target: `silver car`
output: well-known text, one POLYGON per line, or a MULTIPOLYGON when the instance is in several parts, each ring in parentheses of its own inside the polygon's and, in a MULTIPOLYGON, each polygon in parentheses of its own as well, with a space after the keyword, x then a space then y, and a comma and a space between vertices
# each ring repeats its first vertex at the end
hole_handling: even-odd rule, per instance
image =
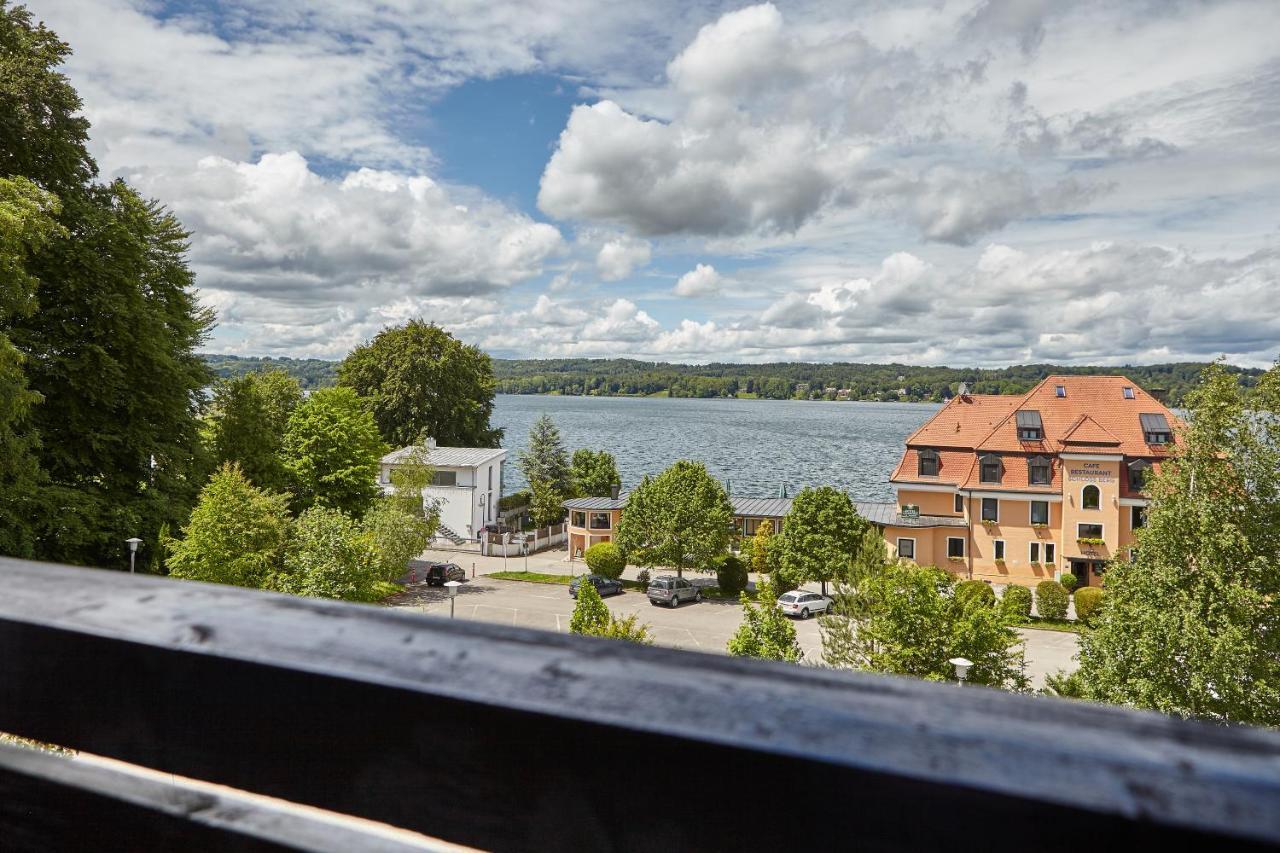
POLYGON ((653 579, 648 587, 647 594, 650 601, 654 606, 665 605, 675 609, 680 602, 685 600, 697 602, 701 600, 701 592, 688 581, 678 577, 667 575, 653 579))

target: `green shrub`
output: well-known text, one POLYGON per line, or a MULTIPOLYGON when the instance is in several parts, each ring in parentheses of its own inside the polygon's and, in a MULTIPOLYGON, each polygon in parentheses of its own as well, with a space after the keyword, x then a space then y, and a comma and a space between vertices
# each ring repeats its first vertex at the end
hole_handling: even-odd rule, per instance
POLYGON ((589 547, 583 555, 584 562, 592 572, 612 579, 620 578, 625 567, 625 560, 617 546, 610 542, 600 542, 589 547))
POLYGON ((646 568, 639 570, 637 577, 637 582, 647 588, 651 580, 651 572, 646 568))
POLYGON ((1035 595, 1038 614, 1041 618, 1056 619, 1062 619, 1066 616, 1068 604, 1068 593, 1066 589, 1060 582, 1052 580, 1044 580, 1037 585, 1035 595))
POLYGON ((499 510, 504 511, 527 506, 531 503, 532 493, 529 489, 524 489, 502 497, 499 500, 499 510))
POLYGON ((975 604, 985 607, 995 606, 996 597, 991 585, 983 581, 975 580, 965 580, 957 584, 955 588, 955 599, 966 606, 975 604))
POLYGON ((730 554, 716 561, 715 571, 718 585, 721 591, 727 594, 735 596, 746 589, 748 578, 747 564, 737 556, 730 554))
POLYGON ((1075 591, 1074 596, 1075 610, 1077 619, 1087 624, 1091 624, 1091 619, 1096 616, 1103 602, 1103 591, 1095 587, 1083 587, 1075 591))
POLYGON ((1005 588, 1001 601, 1001 608, 1006 615, 1018 621, 1025 621, 1030 618, 1033 598, 1032 592, 1029 588, 1011 583, 1005 588))
POLYGON ((1059 581, 1066 589, 1069 592, 1073 591, 1078 585, 1078 579, 1070 572, 1063 572, 1060 576, 1059 581))

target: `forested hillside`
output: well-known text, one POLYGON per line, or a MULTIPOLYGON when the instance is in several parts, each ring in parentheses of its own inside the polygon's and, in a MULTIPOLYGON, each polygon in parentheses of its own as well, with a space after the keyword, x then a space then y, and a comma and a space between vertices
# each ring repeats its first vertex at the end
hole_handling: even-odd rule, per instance
MULTIPOLYGON (((1178 406, 1206 364, 1199 362, 1113 367, 1070 367, 1047 364, 1024 365, 990 369, 839 363, 710 364, 692 365, 622 359, 549 359, 513 360, 493 359, 499 393, 619 396, 660 394, 675 397, 756 397, 770 399, 837 399, 896 401, 940 401, 955 393, 962 381, 974 393, 1022 394, 1047 375, 1122 373, 1146 389, 1166 389, 1171 403, 1178 406)), ((337 362, 314 359, 248 358, 226 355, 205 355, 213 371, 224 378, 262 369, 284 369, 298 378, 304 388, 324 387, 335 382, 337 362)), ((1240 375, 1244 385, 1251 385, 1262 372, 1256 369, 1228 368, 1240 375)))

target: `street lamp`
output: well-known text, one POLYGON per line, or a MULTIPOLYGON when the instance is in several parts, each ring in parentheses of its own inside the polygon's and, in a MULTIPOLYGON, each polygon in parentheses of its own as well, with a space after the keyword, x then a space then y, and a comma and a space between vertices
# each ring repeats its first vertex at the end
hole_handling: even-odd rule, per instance
POLYGON ((126 540, 126 544, 129 546, 130 556, 130 572, 135 573, 135 567, 136 553, 143 540, 136 537, 133 537, 126 540))
POLYGON ((948 661, 953 665, 959 686, 963 686, 970 668, 972 667, 973 663, 967 659, 962 657, 955 657, 948 661))
POLYGON ((461 585, 461 583, 457 581, 448 581, 443 585, 449 590, 450 604, 450 614, 451 618, 454 618, 455 605, 457 590, 461 585))

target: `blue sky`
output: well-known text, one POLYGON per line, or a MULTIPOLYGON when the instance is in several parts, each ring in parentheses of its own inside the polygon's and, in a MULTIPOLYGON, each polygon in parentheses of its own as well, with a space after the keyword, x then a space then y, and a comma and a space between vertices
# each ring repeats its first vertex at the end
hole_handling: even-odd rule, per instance
POLYGON ((125 178, 171 207, 193 232, 191 256, 203 297, 221 318, 209 350, 336 358, 386 325, 421 315, 495 354, 526 357, 617 356, 683 361, 848 360, 967 365, 1048 361, 1116 364, 1219 357, 1259 366, 1273 361, 1280 336, 1280 54, 1275 45, 1280 7, 1261 0, 1127 4, 1038 0, 603 4, 579 0, 532 0, 526 3, 345 0, 233 0, 216 4, 149 0, 32 0, 31 9, 74 47, 65 71, 82 95, 103 176, 125 178))

